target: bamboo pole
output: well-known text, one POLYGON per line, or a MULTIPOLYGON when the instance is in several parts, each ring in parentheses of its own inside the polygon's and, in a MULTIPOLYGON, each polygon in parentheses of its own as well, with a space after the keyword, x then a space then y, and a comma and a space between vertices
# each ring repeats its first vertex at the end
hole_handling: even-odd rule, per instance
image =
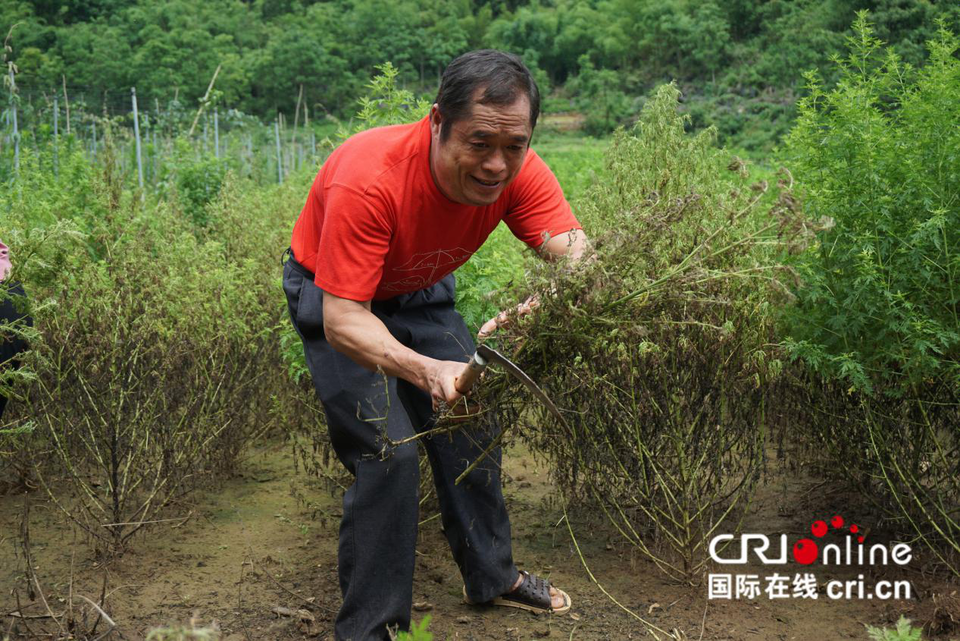
POLYGON ((69 102, 67 91, 67 87, 65 81, 65 75, 62 74, 62 84, 65 102, 66 116, 66 135, 69 136, 71 132, 71 122, 69 102))
POLYGON ((14 168, 15 176, 19 175, 20 157, 18 119, 16 95, 16 88, 14 74, 11 67, 9 73, 11 98, 14 147, 14 168))
POLYGON ((143 192, 144 184, 141 151, 141 145, 139 123, 139 118, 137 100, 135 87, 131 87, 131 93, 133 112, 136 152, 138 175, 138 182, 141 192, 141 200, 144 201, 144 194, 143 192))
POLYGON ((151 127, 150 132, 152 139, 151 168, 151 176, 155 183, 157 176, 157 159, 158 151, 156 131, 159 119, 155 117, 155 122, 151 127))
POLYGON ((283 181, 283 167, 281 151, 280 134, 279 127, 280 117, 279 114, 275 122, 275 133, 276 153, 278 168, 278 181, 281 185, 283 181))
POLYGON ((218 109, 215 105, 214 112, 214 136, 215 152, 215 156, 218 160, 220 157, 220 145, 219 132, 218 109))
POLYGON ((197 123, 204 108, 211 92, 222 65, 218 64, 218 67, 217 67, 204 96, 201 100, 198 110, 188 134, 188 137, 192 136, 196 127, 197 123))
POLYGON ((293 143, 296 147, 297 137, 297 129, 299 122, 299 117, 301 105, 303 94, 303 83, 300 84, 298 99, 297 100, 295 112, 295 118, 293 136, 293 143))
POLYGON ((59 109, 57 96, 55 96, 53 100, 54 138, 54 169, 55 177, 59 178, 59 142, 58 119, 59 109))

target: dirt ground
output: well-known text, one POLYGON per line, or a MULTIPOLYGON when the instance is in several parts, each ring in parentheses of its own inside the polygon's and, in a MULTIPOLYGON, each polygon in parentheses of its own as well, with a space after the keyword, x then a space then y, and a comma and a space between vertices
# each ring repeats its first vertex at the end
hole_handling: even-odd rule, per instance
MULTIPOLYGON (((332 618, 340 602, 336 570, 336 544, 340 501, 314 481, 294 471, 289 449, 278 445, 249 456, 237 477, 192 497, 166 516, 177 520, 157 524, 137 539, 123 557, 104 564, 97 562, 83 538, 68 525, 40 492, 0 496, 0 639, 55 638, 56 624, 47 615, 71 610, 88 615, 88 626, 96 616, 83 597, 99 602, 118 628, 105 638, 142 639, 153 626, 181 625, 193 619, 204 625, 216 622, 225 640, 332 639, 332 618), (43 594, 30 598, 19 532, 25 497, 30 503, 29 531, 35 576, 43 594)), ((569 516, 584 558, 602 587, 628 609, 678 639, 707 640, 868 639, 864 625, 891 625, 902 614, 947 633, 943 638, 960 638, 958 586, 927 575, 922 557, 898 574, 886 569, 883 578, 909 580, 914 590, 913 599, 896 601, 798 599, 708 600, 706 585, 681 585, 664 577, 596 516, 574 513, 569 516)), ((654 639, 654 632, 606 596, 586 572, 570 536, 547 471, 519 446, 505 456, 505 489, 513 527, 515 556, 519 567, 546 575, 573 598, 572 612, 562 616, 538 616, 510 609, 473 607, 461 604, 461 582, 436 518, 422 524, 414 591, 414 621, 430 615, 430 629, 438 640, 581 639, 654 639)), ((763 485, 744 530, 796 536, 807 533, 813 518, 846 510, 845 497, 824 492, 824 485, 781 476, 763 485)), ((769 568, 738 566, 737 572, 764 572, 769 568)), ((111 629, 101 620, 97 634, 111 629)))

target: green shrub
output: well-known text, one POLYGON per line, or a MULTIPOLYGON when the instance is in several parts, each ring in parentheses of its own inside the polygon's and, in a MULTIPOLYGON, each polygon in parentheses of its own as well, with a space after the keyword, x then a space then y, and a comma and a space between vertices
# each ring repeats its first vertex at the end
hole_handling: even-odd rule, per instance
POLYGON ((855 389, 870 392, 877 386, 889 393, 904 394, 936 378, 960 391, 960 205, 960 114, 955 107, 960 99, 960 62, 954 56, 958 40, 944 29, 931 47, 931 60, 916 76, 890 53, 885 58, 864 17, 858 19, 850 57, 841 63, 842 77, 835 89, 827 90, 811 76, 810 95, 800 103, 798 124, 788 138, 788 148, 807 208, 814 216, 830 216, 837 224, 821 236, 821 243, 798 264, 805 286, 798 293, 798 320, 792 327, 796 351, 814 370, 846 380, 855 389))
POLYGON ((337 135, 341 142, 356 133, 377 127, 415 122, 427 115, 431 104, 424 99, 415 97, 411 91, 397 87, 397 77, 399 72, 389 61, 375 67, 380 72, 365 86, 366 94, 361 96, 358 101, 360 108, 356 115, 357 122, 350 128, 341 128, 337 135))
POLYGON ((960 230, 960 61, 956 57, 958 39, 941 26, 938 38, 930 43, 931 59, 919 72, 903 64, 874 38, 864 13, 856 21, 848 58, 838 60, 840 80, 828 90, 810 74, 810 95, 800 103, 797 125, 788 138, 788 150, 811 217, 828 217, 836 223, 795 264, 804 286, 796 290, 797 302, 789 316, 788 350, 816 376, 807 399, 816 423, 814 430, 841 476, 883 505, 894 519, 902 521, 960 574, 960 544, 960 434, 960 230))
MULTIPOLYGON (((60 157, 61 180, 56 179, 50 168, 51 154, 23 148, 21 156, 21 170, 16 182, 0 193, 0 237, 11 249, 13 268, 10 278, 0 283, 0 300, 9 297, 9 284, 16 281, 24 285, 28 298, 15 301, 33 316, 55 313, 53 303, 44 296, 45 289, 62 277, 64 266, 71 256, 83 251, 81 221, 72 220, 70 216, 94 207, 95 195, 90 183, 92 173, 82 155, 67 152, 60 157)), ((34 457, 43 458, 44 446, 35 433, 37 424, 23 408, 23 402, 44 366, 34 349, 21 354, 22 367, 18 369, 4 368, 0 373, 0 392, 10 398, 0 431, 0 486, 25 486, 31 483, 34 457)), ((43 340, 37 328, 28 327, 22 322, 0 321, 0 339, 19 337, 33 347, 43 340)))
POLYGON ((206 212, 207 206, 216 200, 220 193, 229 168, 228 160, 216 158, 213 154, 197 152, 186 138, 177 138, 174 144, 174 152, 171 161, 164 164, 159 186, 161 194, 171 195, 174 189, 183 210, 197 226, 203 226, 207 223, 206 212))
POLYGON ((241 449, 279 415, 295 416, 279 356, 277 330, 279 290, 277 278, 281 230, 268 207, 249 207, 259 199, 253 189, 245 202, 227 202, 235 192, 229 181, 215 204, 206 209, 207 225, 199 229, 192 217, 166 203, 143 205, 135 194, 124 189, 108 138, 98 166, 79 170, 70 182, 58 181, 33 164, 24 164, 20 186, 5 193, 1 203, 15 231, 9 238, 21 278, 30 294, 36 325, 29 361, 33 379, 16 388, 24 402, 13 405, 15 423, 34 427, 30 436, 18 436, 12 457, 32 463, 53 500, 107 550, 118 551, 169 502, 215 472, 230 472, 241 449))

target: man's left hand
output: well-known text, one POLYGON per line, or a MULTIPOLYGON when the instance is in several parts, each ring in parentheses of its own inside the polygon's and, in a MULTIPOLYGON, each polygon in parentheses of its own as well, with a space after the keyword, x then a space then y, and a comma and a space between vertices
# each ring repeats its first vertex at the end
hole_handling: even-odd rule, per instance
MULTIPOLYGON (((551 260, 564 257, 575 263, 582 259, 587 248, 587 239, 582 230, 572 230, 547 240, 541 249, 540 256, 547 260, 551 260)), ((478 333, 478 339, 482 340, 488 337, 499 327, 505 327, 510 323, 511 315, 506 311, 501 311, 498 315, 484 323, 478 333)), ((524 302, 518 305, 513 316, 519 317, 530 313, 538 307, 540 303, 539 296, 533 295, 524 302)))
MULTIPOLYGON (((511 315, 506 311, 501 311, 498 315, 484 323, 478 334, 478 339, 482 340, 488 337, 499 327, 506 327, 510 323, 511 315)), ((516 318, 530 313, 539 306, 540 300, 538 295, 533 295, 516 307, 514 314, 516 318)))

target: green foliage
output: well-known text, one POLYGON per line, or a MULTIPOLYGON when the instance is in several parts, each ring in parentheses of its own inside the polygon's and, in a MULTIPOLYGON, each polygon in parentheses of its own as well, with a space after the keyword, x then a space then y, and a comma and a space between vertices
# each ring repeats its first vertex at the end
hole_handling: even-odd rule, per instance
POLYGON ((430 615, 423 618, 419 623, 414 623, 409 632, 400 632, 395 636, 396 641, 433 641, 434 637, 432 633, 428 631, 428 627, 430 620, 430 615))
POLYGON ((216 158, 213 154, 196 155, 192 147, 186 139, 177 139, 173 162, 167 169, 171 177, 182 207, 197 226, 204 226, 207 222, 206 207, 219 196, 228 170, 228 161, 216 158))
POLYGON ((800 102, 798 123, 787 142, 804 193, 806 206, 813 217, 828 216, 836 225, 821 236, 820 244, 797 262, 804 284, 798 295, 791 347, 814 371, 846 380, 854 389, 870 393, 877 387, 890 394, 904 394, 940 379, 960 394, 960 157, 960 116, 955 107, 960 101, 960 62, 954 57, 959 41, 944 29, 931 44, 931 62, 916 75, 891 52, 885 55, 864 16, 859 17, 849 57, 839 62, 842 77, 835 88, 827 90, 811 76, 810 96, 800 102))
POLYGON ((338 137, 343 140, 356 133, 377 127, 414 122, 426 116, 431 104, 422 98, 416 98, 411 91, 397 87, 398 71, 390 61, 375 66, 379 73, 365 86, 367 93, 358 100, 360 108, 356 116, 357 123, 350 129, 341 129, 338 133, 338 137))
POLYGON ((848 57, 838 60, 839 82, 828 90, 811 74, 810 96, 800 102, 798 123, 787 142, 809 214, 832 223, 810 250, 798 256, 795 266, 802 285, 795 290, 797 300, 787 317, 787 350, 814 375, 805 397, 822 450, 833 460, 832 469, 887 511, 890 518, 913 530, 941 561, 960 574, 960 478, 954 453, 960 442, 960 250, 960 118, 960 61, 955 57, 960 41, 943 27, 930 44, 930 62, 919 72, 902 63, 894 52, 882 48, 864 14, 857 19, 848 57))
POLYGON ((71 516, 104 550, 121 551, 145 521, 150 521, 170 502, 216 472, 228 472, 249 440, 276 421, 293 428, 311 417, 302 415, 298 391, 283 377, 277 342, 276 267, 291 212, 299 205, 303 185, 291 185, 297 194, 261 194, 226 177, 219 193, 206 207, 204 226, 170 203, 142 203, 137 193, 124 190, 108 128, 99 164, 92 167, 79 153, 63 150, 58 180, 44 157, 26 153, 16 187, 0 193, 0 208, 4 213, 3 240, 11 245, 18 277, 29 293, 35 324, 23 376, 14 389, 19 399, 8 408, 10 422, 20 433, 15 439, 5 437, 1 463, 12 466, 19 475, 36 474, 56 505, 71 516), (65 488, 71 489, 77 502, 65 501, 65 488))
POLYGON ((597 70, 593 65, 588 56, 584 55, 580 60, 580 73, 568 83, 568 89, 575 97, 575 103, 578 109, 585 114, 584 129, 586 133, 596 136, 608 134, 621 124, 629 113, 629 101, 626 95, 621 89, 619 76, 615 71, 607 69, 597 70))
POLYGON ((573 208, 575 214, 579 213, 581 200, 595 183, 605 177, 606 155, 610 148, 611 142, 610 138, 598 139, 572 134, 557 134, 541 131, 539 126, 532 146, 557 177, 566 198, 573 208))
MULTIPOLYGON (((60 167, 64 180, 59 182, 48 168, 52 166, 52 152, 42 146, 38 152, 24 149, 21 158, 21 170, 17 186, 0 191, 0 237, 11 249, 13 268, 9 278, 0 283, 0 301, 12 298, 19 309, 32 315, 55 313, 55 303, 37 295, 62 277, 62 270, 70 257, 81 249, 80 240, 83 236, 77 221, 60 219, 63 211, 88 211, 94 216, 100 211, 90 182, 92 171, 82 155, 68 151, 60 156, 60 167), (12 294, 8 288, 13 281, 25 284, 27 299, 12 294)), ((21 368, 0 368, 0 393, 12 399, 0 428, 0 470, 5 482, 18 483, 30 476, 31 461, 18 453, 30 446, 37 423, 16 410, 43 369, 35 351, 29 350, 21 355, 21 368)), ((23 321, 12 322, 0 320, 0 340, 20 339, 31 345, 38 345, 42 338, 36 327, 27 326, 23 321)))
POLYGON ((896 625, 896 629, 882 628, 878 628, 871 626, 866 626, 868 635, 872 641, 922 641, 922 629, 918 628, 912 628, 910 620, 901 615, 896 625))
POLYGON ((737 147, 769 156, 793 125, 796 113, 794 92, 788 89, 777 91, 771 88, 757 95, 742 95, 733 89, 721 87, 718 82, 716 89, 719 95, 708 92, 691 95, 686 102, 692 128, 698 130, 708 126, 716 127, 719 143, 737 147))
POLYGON ((671 78, 686 83, 685 94, 711 96, 732 93, 750 100, 772 87, 777 93, 800 89, 803 70, 824 66, 832 55, 839 52, 857 7, 872 10, 879 34, 907 61, 917 65, 927 57, 923 44, 931 35, 935 18, 941 17, 960 25, 957 3, 916 0, 877 0, 850 3, 833 0, 692 2, 685 0, 522 0, 506 3, 466 0, 436 4, 420 0, 348 0, 250 3, 222 0, 200 3, 177 0, 162 3, 119 0, 108 5, 83 3, 54 12, 45 4, 7 3, 0 9, 0 30, 19 23, 11 42, 22 85, 37 96, 60 87, 64 75, 72 95, 108 96, 112 109, 129 100, 125 87, 136 86, 144 104, 169 103, 175 90, 191 105, 203 95, 217 65, 222 65, 216 87, 222 103, 271 120, 276 111, 293 113, 301 87, 312 112, 351 116, 355 97, 365 94, 363 83, 378 62, 392 60, 402 84, 415 84, 418 91, 434 92, 439 71, 457 54, 487 45, 523 55, 545 93, 582 72, 584 55, 597 67, 617 74, 623 92, 635 95, 671 78))
POLYGON ((525 259, 522 246, 505 225, 500 225, 490 236, 478 252, 456 271, 456 308, 464 318, 468 327, 477 332, 484 323, 495 316, 510 300, 507 293, 522 278, 525 259))

